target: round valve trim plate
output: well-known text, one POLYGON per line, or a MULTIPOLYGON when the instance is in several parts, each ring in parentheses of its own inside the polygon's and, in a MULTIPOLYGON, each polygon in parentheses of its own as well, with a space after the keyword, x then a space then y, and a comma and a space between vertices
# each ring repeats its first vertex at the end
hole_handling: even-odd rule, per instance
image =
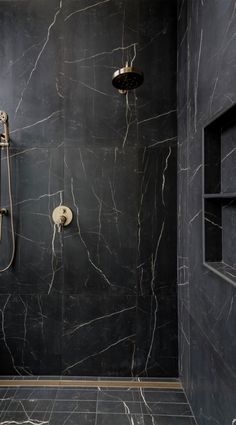
POLYGON ((52 214, 52 218, 55 224, 57 225, 61 224, 61 218, 62 216, 65 220, 62 225, 64 228, 64 226, 68 226, 71 222, 73 218, 73 214, 70 208, 66 206, 62 205, 61 205, 57 207, 56 207, 53 212, 52 214))

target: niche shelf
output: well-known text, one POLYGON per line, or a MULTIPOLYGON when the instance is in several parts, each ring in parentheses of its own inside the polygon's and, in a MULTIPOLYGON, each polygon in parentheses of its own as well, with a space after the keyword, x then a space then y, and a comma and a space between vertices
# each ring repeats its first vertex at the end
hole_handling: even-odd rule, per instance
POLYGON ((229 282, 236 286, 236 104, 228 110, 220 115, 216 118, 204 128, 203 139, 203 245, 203 262, 206 267, 229 282))

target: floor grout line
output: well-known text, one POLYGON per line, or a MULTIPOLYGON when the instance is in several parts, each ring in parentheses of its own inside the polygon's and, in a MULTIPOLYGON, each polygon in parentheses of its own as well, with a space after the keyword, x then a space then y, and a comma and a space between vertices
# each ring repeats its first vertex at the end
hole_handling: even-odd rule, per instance
MULTIPOLYGON (((106 412, 98 411, 100 412, 92 411, 75 411, 72 413, 77 414, 84 414, 111 415, 119 415, 126 416, 127 414, 123 412, 106 412)), ((72 414, 71 410, 67 411, 59 411, 51 409, 50 411, 34 410, 36 411, 27 411, 28 414, 38 413, 43 414, 43 413, 64 414, 72 414)), ((194 416, 192 415, 166 414, 156 413, 152 413, 152 416, 159 417, 173 417, 180 418, 178 417, 185 418, 194 418, 194 416)), ((150 416, 150 414, 148 413, 132 412, 131 415, 136 416, 141 416, 139 415, 146 416, 150 416)), ((6 410, 1 412, 5 413, 22 413, 22 411, 16 410, 6 410)))

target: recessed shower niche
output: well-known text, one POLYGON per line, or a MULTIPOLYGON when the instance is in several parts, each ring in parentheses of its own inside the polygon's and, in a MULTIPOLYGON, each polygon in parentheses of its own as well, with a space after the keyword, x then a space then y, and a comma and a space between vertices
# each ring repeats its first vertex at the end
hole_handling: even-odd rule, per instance
POLYGON ((204 265, 223 278, 232 283, 236 286, 236 105, 234 105, 204 128, 203 141, 203 153, 204 157, 203 178, 203 185, 204 189, 203 198, 203 259, 204 265))

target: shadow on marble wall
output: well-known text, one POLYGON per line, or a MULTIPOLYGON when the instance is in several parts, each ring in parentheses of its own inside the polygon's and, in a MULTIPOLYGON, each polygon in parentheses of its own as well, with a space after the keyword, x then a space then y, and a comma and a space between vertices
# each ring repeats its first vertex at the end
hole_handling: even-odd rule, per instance
POLYGON ((179 357, 181 378, 199 425, 213 424, 218 423, 224 425, 231 424, 236 415, 235 408, 236 403, 235 394, 235 359, 236 349, 233 335, 235 324, 235 287, 203 266, 202 215, 202 130, 216 115, 227 110, 236 102, 235 89, 235 39, 236 21, 234 1, 222 2, 217 0, 213 2, 199 2, 183 0, 179 2, 178 15, 179 36, 178 43, 178 131, 179 135, 178 158, 178 237, 178 283, 179 305, 179 357))

